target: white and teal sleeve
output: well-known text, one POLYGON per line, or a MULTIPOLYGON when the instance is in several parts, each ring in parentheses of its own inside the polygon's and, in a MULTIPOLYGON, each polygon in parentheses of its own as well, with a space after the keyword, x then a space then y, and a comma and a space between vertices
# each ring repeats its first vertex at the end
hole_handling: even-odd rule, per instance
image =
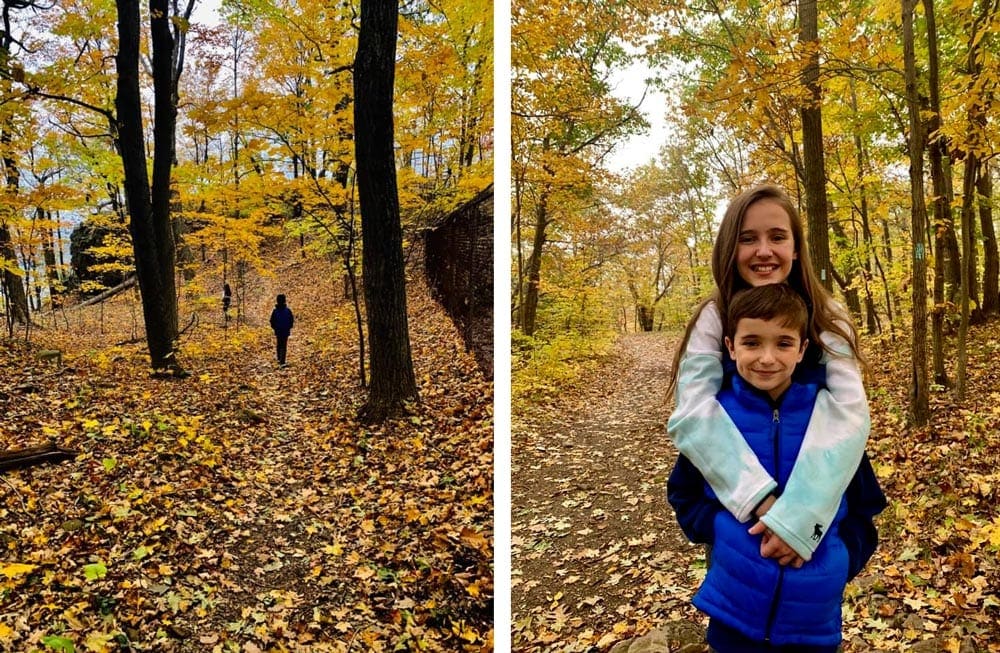
POLYGON ((833 521, 844 493, 859 465, 871 428, 869 409, 860 371, 847 343, 837 336, 825 332, 820 338, 836 353, 832 356, 825 354, 827 389, 819 392, 795 465, 782 494, 761 520, 804 559, 809 560, 833 521))
POLYGON ((692 331, 679 367, 676 394, 676 407, 668 421, 667 430, 678 450, 692 462, 709 484, 724 507, 741 522, 748 521, 753 510, 777 485, 761 464, 741 433, 716 399, 723 380, 722 355, 723 338, 721 317, 715 304, 710 302, 701 312, 692 331))

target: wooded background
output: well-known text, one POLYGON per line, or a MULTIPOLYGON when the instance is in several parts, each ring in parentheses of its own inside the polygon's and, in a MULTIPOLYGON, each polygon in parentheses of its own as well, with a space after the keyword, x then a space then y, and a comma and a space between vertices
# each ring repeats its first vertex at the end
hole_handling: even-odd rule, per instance
POLYGON ((755 182, 770 181, 787 188, 807 221, 808 242, 818 274, 848 308, 871 343, 889 345, 912 360, 910 421, 926 424, 930 386, 952 386, 960 399, 965 391, 968 324, 997 317, 1000 306, 993 181, 998 141, 995 104, 1000 68, 1000 8, 994 2, 864 1, 837 3, 757 1, 558 3, 544 1, 512 5, 512 298, 514 398, 550 394, 593 354, 603 352, 616 331, 680 327, 711 289, 710 254, 719 217, 728 199, 755 182), (639 62, 652 70, 648 85, 666 90, 669 106, 642 106, 643 111, 666 111, 672 127, 655 160, 619 175, 602 167, 615 145, 648 127, 641 111, 616 95, 614 81, 627 66, 639 62))
MULTIPOLYGON (((33 312, 46 309, 68 289, 91 295, 117 283, 138 265, 153 366, 162 366, 178 327, 169 307, 150 306, 182 292, 213 304, 220 301, 223 282, 231 283, 237 325, 244 317, 246 274, 266 268, 259 245, 271 236, 298 236, 303 254, 328 257, 358 302, 361 264, 361 219, 356 184, 354 110, 375 114, 375 106, 355 107, 355 70, 360 18, 358 2, 329 6, 305 1, 222 2, 215 26, 191 21, 195 1, 158 0, 147 7, 129 1, 52 3, 12 0, 3 2, 4 27, 0 35, 0 149, 3 163, 4 202, 0 212, 0 261, 8 336, 33 312), (171 271, 162 279, 144 280, 140 252, 148 246, 158 268, 171 271), (217 286, 193 281, 192 268, 209 264, 218 270, 217 286), (162 343, 154 343, 148 315, 161 311, 168 323, 162 343), (148 204, 156 224, 169 224, 170 235, 146 226, 139 207, 148 204), (75 235, 72 261, 66 255, 71 229, 75 235)), ((476 195, 492 181, 492 26, 488 2, 414 2, 403 5, 395 54, 395 90, 389 117, 404 232, 412 235, 476 195)))

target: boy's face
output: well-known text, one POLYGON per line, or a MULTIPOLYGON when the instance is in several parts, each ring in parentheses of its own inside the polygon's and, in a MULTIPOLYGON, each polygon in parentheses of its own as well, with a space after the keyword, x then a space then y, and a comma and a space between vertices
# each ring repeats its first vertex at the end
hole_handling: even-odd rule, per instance
POLYGON ((780 319, 766 320, 750 318, 744 318, 738 321, 734 339, 726 338, 726 345, 741 377, 756 388, 769 394, 775 400, 789 387, 796 364, 802 360, 808 341, 800 338, 798 329, 782 326, 780 319))

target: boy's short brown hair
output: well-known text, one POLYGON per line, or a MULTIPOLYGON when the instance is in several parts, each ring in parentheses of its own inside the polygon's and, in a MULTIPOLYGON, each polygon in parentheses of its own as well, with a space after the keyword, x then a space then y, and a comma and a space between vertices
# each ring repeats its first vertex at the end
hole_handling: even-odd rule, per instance
POLYGON ((792 287, 784 283, 757 286, 739 291, 733 297, 729 305, 725 325, 725 336, 734 340, 738 324, 741 319, 758 319, 767 320, 780 319, 783 327, 797 329, 801 340, 806 340, 809 320, 808 309, 804 300, 792 287))

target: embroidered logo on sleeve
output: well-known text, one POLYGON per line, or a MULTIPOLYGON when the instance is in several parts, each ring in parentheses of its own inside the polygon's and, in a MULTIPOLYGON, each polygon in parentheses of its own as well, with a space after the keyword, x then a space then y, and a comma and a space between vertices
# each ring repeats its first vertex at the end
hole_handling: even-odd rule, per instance
POLYGON ((822 538, 823 534, 822 525, 818 523, 814 525, 814 531, 811 538, 813 540, 818 541, 822 538))

